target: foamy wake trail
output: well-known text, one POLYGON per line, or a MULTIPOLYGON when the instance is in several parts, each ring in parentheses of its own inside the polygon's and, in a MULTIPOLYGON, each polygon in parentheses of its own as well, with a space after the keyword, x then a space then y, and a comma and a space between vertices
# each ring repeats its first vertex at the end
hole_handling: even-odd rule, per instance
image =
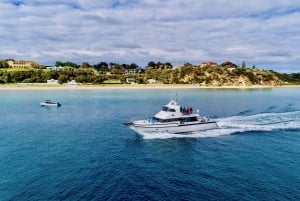
POLYGON ((205 131, 199 131, 191 133, 185 134, 172 134, 165 132, 141 133, 144 139, 156 139, 179 138, 194 138, 215 137, 225 135, 230 135, 230 134, 247 132, 256 131, 268 131, 290 129, 300 129, 300 111, 294 111, 296 112, 272 113, 264 113, 248 116, 234 116, 225 118, 221 118, 215 119, 219 126, 219 128, 205 131))

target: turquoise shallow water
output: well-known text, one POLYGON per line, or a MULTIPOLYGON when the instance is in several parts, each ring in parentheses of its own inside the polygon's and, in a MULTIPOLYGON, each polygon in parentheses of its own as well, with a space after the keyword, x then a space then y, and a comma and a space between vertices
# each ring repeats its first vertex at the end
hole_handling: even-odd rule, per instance
POLYGON ((279 89, 237 90, 156 89, 88 90, 70 90, 48 91, 30 90, 0 91, 1 102, 0 111, 0 200, 300 200, 300 97, 299 88, 277 88, 279 89), (158 111, 163 104, 174 98, 176 93, 180 103, 200 109, 200 113, 216 119, 220 125, 220 129, 186 135, 170 135, 162 133, 139 135, 123 125, 125 121, 150 117, 158 111), (62 103, 62 108, 41 108, 38 103, 45 99, 57 100, 62 103))

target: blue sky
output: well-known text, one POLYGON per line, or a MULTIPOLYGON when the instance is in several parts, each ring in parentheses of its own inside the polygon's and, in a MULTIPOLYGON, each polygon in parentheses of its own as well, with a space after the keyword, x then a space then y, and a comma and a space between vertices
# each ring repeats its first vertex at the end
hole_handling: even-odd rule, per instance
POLYGON ((171 62, 174 66, 186 63, 198 64, 204 61, 214 61, 218 63, 229 61, 241 65, 244 60, 247 66, 252 67, 253 65, 265 69, 271 69, 283 72, 300 72, 300 2, 293 0, 273 0, 255 1, 216 0, 95 0, 1 0, 0 5, 0 59, 10 58, 36 61, 41 64, 54 65, 56 61, 72 61, 77 63, 88 62, 93 65, 100 62, 135 63, 143 67, 150 61, 171 62))

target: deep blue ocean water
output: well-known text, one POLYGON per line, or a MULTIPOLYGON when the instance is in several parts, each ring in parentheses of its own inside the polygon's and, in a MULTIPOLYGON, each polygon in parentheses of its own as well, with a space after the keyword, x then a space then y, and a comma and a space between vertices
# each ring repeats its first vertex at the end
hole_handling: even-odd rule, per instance
POLYGON ((300 200, 300 88, 276 88, 271 89, 236 90, 172 89, 146 89, 56 90, 20 90, 0 91, 0 200, 171 200, 300 200), (201 114, 216 119, 220 125, 219 129, 185 135, 173 135, 162 133, 139 135, 122 124, 126 121, 150 117, 160 110, 161 106, 172 98, 177 98, 182 105, 199 108, 201 114), (38 103, 46 99, 58 100, 63 106, 59 108, 42 108, 38 103))

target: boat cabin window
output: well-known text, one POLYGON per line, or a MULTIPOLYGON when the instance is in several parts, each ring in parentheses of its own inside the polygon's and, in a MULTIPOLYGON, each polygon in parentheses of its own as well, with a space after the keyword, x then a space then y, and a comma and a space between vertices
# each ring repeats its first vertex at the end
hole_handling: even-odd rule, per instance
POLYGON ((162 107, 162 111, 167 111, 168 109, 168 107, 164 106, 162 107))
POLYGON ((187 117, 185 118, 181 118, 165 119, 157 119, 157 121, 162 123, 173 122, 179 122, 177 121, 182 122, 191 122, 198 121, 197 117, 187 117))
POLYGON ((191 122, 199 120, 196 118, 198 117, 189 117, 188 120, 189 121, 191 122))
POLYGON ((181 118, 180 121, 183 122, 191 122, 198 121, 197 117, 187 117, 185 118, 181 118))
POLYGON ((163 106, 162 109, 162 111, 171 112, 176 112, 175 109, 172 109, 165 106, 163 106))
POLYGON ((174 122, 179 121, 179 119, 164 119, 159 121, 162 123, 174 122))
POLYGON ((151 123, 157 122, 161 122, 162 120, 158 118, 154 117, 150 117, 152 118, 148 118, 148 122, 153 122, 151 123))

